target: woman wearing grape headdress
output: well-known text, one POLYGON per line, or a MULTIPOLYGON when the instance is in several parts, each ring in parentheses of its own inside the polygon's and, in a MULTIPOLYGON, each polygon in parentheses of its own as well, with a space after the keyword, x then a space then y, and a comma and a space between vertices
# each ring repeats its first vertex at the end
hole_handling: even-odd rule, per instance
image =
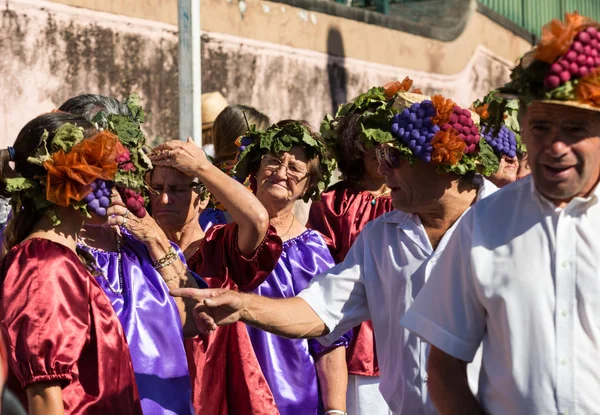
POLYGON ((126 333, 144 413, 149 414, 175 413, 180 414, 192 414, 190 378, 184 348, 182 330, 187 332, 186 320, 193 326, 192 319, 186 318, 191 311, 184 302, 169 297, 169 290, 182 286, 196 287, 204 283, 189 273, 183 256, 176 245, 172 245, 154 219, 146 212, 143 194, 146 189, 145 176, 152 165, 141 150, 145 144, 145 137, 139 125, 145 120, 137 95, 131 95, 121 102, 111 97, 87 94, 68 99, 59 110, 83 115, 103 128, 117 135, 125 150, 116 159, 118 168, 113 180, 98 180, 91 184, 93 191, 84 198, 88 208, 95 213, 96 220, 86 225, 80 235, 79 246, 93 261, 97 270, 97 280, 107 295, 126 333))
MULTIPOLYGON (((263 131, 252 128, 240 141, 240 154, 233 172, 237 177, 250 177, 251 186, 257 197, 268 211, 271 225, 275 227, 283 241, 283 251, 275 269, 253 293, 279 298, 293 297, 309 284, 313 277, 333 266, 334 262, 322 237, 296 220, 293 211, 296 200, 317 199, 329 181, 333 167, 333 163, 320 136, 304 121, 285 120, 278 123, 263 131)), ((315 341, 285 339, 248 326, 248 331, 261 367, 274 396, 280 414, 317 414, 329 410, 345 410, 346 375, 345 352, 349 335, 342 337, 329 348, 324 348, 315 341)))
POLYGON ((526 149, 521 140, 518 120, 519 100, 511 100, 504 105, 505 111, 501 120, 501 124, 496 126, 488 125, 489 113, 490 104, 493 111, 502 102, 501 98, 497 97, 496 91, 491 91, 482 101, 476 100, 473 105, 475 112, 481 117, 481 125, 482 135, 485 140, 485 145, 489 145, 499 159, 499 164, 497 170, 489 176, 489 180, 500 188, 513 182, 523 177, 523 172, 519 173, 521 163, 526 155, 526 149))
POLYGON ((92 190, 91 184, 98 180, 114 180, 117 168, 116 158, 122 156, 124 148, 112 133, 98 131, 82 117, 61 113, 52 113, 35 118, 22 129, 12 147, 0 152, 3 193, 11 196, 13 214, 5 231, 2 268, 3 281, 0 305, 3 331, 8 345, 11 374, 16 381, 12 386, 33 415, 111 413, 117 407, 122 414, 142 414, 140 403, 126 338, 117 317, 103 291, 91 274, 92 264, 81 256, 76 244, 83 223, 94 218, 84 199, 92 190), (14 171, 8 164, 14 161, 14 171))

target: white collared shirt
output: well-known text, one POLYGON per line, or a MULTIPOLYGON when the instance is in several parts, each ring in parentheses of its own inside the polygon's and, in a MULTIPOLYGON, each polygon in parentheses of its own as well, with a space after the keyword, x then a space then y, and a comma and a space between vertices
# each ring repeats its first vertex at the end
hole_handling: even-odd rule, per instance
MULTIPOLYGON (((351 328, 368 319, 372 320, 380 369, 380 391, 394 413, 415 415, 435 413, 434 407, 427 404, 427 387, 426 362, 428 346, 417 337, 400 326, 399 320, 411 304, 427 278, 431 264, 435 262, 444 248, 456 224, 448 230, 434 252, 419 216, 393 211, 379 217, 365 226, 352 246, 343 262, 325 273, 313 279, 310 285, 299 294, 313 309, 331 332, 319 340, 325 344, 330 344, 351 328)), ((485 179, 478 192, 478 199, 485 197, 498 189, 490 182, 485 179)))
POLYGON ((476 205, 461 221, 426 285, 402 320, 403 325, 443 351, 461 360, 470 361, 479 345, 483 344, 483 359, 479 388, 479 399, 487 414, 600 414, 600 206, 598 202, 599 188, 588 198, 575 198, 563 209, 558 209, 536 191, 531 178, 526 178, 506 188, 476 205))

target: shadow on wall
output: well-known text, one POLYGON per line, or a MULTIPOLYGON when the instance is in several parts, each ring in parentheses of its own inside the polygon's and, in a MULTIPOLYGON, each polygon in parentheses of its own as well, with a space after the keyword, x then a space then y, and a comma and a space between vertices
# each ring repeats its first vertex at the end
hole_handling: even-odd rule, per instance
POLYGON ((327 71, 330 91, 331 107, 331 114, 334 116, 339 105, 347 102, 347 75, 345 65, 345 54, 343 40, 340 31, 334 27, 329 28, 327 40, 327 52, 328 56, 327 71))

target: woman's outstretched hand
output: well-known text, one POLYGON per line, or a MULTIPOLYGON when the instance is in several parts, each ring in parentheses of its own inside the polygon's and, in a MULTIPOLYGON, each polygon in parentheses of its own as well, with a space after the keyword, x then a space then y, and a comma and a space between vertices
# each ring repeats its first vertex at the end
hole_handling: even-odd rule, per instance
POLYGON ((196 177, 200 176, 203 169, 212 165, 203 150, 195 145, 190 137, 186 142, 175 140, 164 143, 154 148, 149 156, 154 166, 159 166, 172 167, 191 177, 196 177))
POLYGON ((175 297, 188 298, 197 301, 193 314, 197 329, 202 333, 209 333, 215 330, 219 326, 229 325, 241 320, 244 306, 243 301, 243 294, 235 291, 224 289, 207 289, 179 288, 170 291, 170 294, 175 297))

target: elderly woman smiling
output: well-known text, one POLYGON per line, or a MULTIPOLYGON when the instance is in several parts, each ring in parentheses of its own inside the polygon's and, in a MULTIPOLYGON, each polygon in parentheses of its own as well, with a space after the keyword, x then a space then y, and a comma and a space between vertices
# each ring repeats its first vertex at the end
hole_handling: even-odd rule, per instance
MULTIPOLYGON (((275 269, 253 293, 278 298, 293 297, 309 284, 311 279, 335 264, 326 244, 318 232, 308 229, 295 218, 293 211, 294 203, 300 199, 318 198, 331 176, 333 162, 326 153, 324 143, 305 121, 285 120, 263 131, 251 130, 241 139, 239 161, 233 172, 236 177, 250 177, 251 186, 257 197, 269 213, 270 223, 283 240, 283 251, 275 269)), ((345 350, 349 339, 344 337, 326 350, 313 340, 286 339, 255 328, 248 327, 249 334, 263 372, 272 391, 281 414, 316 414, 331 410, 345 410, 347 376, 345 350)))

